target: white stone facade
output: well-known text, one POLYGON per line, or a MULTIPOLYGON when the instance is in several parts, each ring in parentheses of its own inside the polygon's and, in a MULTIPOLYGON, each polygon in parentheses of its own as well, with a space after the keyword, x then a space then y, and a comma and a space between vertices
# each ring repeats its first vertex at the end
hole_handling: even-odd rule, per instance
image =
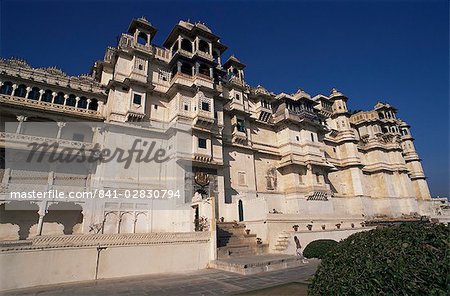
MULTIPOLYGON (((52 202, 35 201, 36 213, 26 213, 29 229, 22 233, 12 216, 0 222, 1 239, 29 238, 41 234, 88 233, 95 225, 102 224, 104 233, 162 232, 194 231, 198 226, 193 217, 212 217, 211 205, 205 200, 212 196, 216 202, 215 216, 226 221, 243 221, 266 242, 275 243, 280 232, 290 230, 295 223, 304 231, 311 222, 315 230, 324 225, 329 229, 340 223, 343 228, 361 228, 361 222, 380 216, 397 217, 413 213, 431 215, 430 193, 418 154, 415 150, 408 124, 396 117, 396 109, 388 104, 377 103, 373 110, 350 114, 346 104, 348 98, 334 88, 329 96, 319 94, 313 97, 301 89, 293 94, 275 94, 260 86, 252 87, 245 82, 245 65, 232 55, 223 65, 220 57, 227 48, 205 24, 179 21, 161 47, 151 44, 157 30, 143 18, 132 21, 127 33, 122 34, 116 47, 108 47, 104 59, 96 62, 90 75, 71 78, 56 68, 34 69, 21 60, 1 60, 0 65, 1 109, 3 121, 14 122, 15 130, 2 131, 2 139, 12 139, 17 148, 33 140, 33 133, 22 131, 21 122, 46 121, 54 123, 55 130, 46 137, 76 148, 82 141, 88 148, 97 143, 111 147, 131 147, 112 129, 105 133, 92 129, 90 138, 77 139, 77 132, 65 129, 65 122, 74 121, 102 122, 128 129, 127 136, 151 140, 158 132, 162 140, 175 150, 182 146, 192 147, 191 153, 174 156, 173 161, 189 160, 189 171, 181 165, 172 171, 159 172, 158 177, 176 176, 185 180, 184 189, 194 193, 180 201, 174 201, 170 211, 154 211, 148 203, 130 202, 103 202, 90 205, 86 202, 77 202, 74 217, 68 218, 59 213, 48 219, 52 202), (190 126, 188 142, 176 143, 174 135, 166 132, 168 126, 175 133, 182 133, 177 124, 190 126), (206 176, 208 184, 198 196, 198 176, 206 176), (67 219, 73 227, 67 232, 64 225, 67 219)), ((26 181, 29 186, 55 188, 70 179, 64 186, 83 188, 111 188, 121 190, 129 188, 149 188, 154 171, 139 165, 123 171, 113 164, 98 165, 94 172, 72 176, 49 172, 18 172, 2 166, 0 178, 4 192, 32 175, 35 183, 26 181)))

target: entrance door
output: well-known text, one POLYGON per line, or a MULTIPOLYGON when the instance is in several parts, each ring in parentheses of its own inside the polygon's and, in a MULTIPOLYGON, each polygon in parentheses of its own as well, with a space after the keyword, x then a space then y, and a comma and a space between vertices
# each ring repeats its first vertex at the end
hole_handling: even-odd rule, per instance
POLYGON ((239 200, 238 202, 238 206, 239 222, 240 222, 244 221, 243 206, 242 200, 239 200))
POLYGON ((196 205, 195 210, 194 223, 195 227, 195 231, 199 231, 199 207, 197 206, 196 205))

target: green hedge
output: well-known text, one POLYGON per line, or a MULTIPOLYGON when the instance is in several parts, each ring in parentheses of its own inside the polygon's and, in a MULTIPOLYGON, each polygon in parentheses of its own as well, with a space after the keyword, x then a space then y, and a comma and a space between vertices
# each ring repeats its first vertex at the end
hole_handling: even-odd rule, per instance
POLYGON ((335 241, 330 239, 320 239, 310 242, 305 248, 303 254, 306 258, 316 258, 323 259, 326 254, 338 244, 339 243, 335 241))
POLYGON ((340 242, 322 261, 309 288, 308 295, 449 295, 450 287, 450 228, 444 225, 416 224, 402 224, 404 225, 383 228, 357 233, 340 242))

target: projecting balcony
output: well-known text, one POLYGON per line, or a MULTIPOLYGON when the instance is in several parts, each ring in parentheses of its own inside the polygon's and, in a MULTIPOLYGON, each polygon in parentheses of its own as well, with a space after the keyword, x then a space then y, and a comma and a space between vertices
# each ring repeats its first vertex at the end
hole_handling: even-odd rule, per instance
MULTIPOLYGON (((50 146, 51 145, 58 144, 58 149, 70 148, 71 149, 80 149, 82 148, 87 151, 94 149, 94 145, 90 142, 86 142, 64 139, 56 138, 44 137, 37 135, 30 135, 18 133, 0 132, 0 142, 6 144, 10 147, 20 147, 24 148, 28 146, 29 143, 37 143, 50 146)), ((53 151, 50 148, 49 151, 53 151)))
POLYGON ((262 106, 257 106, 255 114, 257 119, 261 121, 267 122, 271 119, 272 115, 272 110, 266 107, 262 106))
POLYGON ((194 82, 197 86, 201 86, 206 87, 212 89, 214 89, 214 85, 213 80, 210 76, 204 74, 198 73, 194 76, 194 82))
POLYGON ((129 79, 145 84, 147 83, 147 76, 144 71, 134 70, 130 73, 129 78, 129 79))
POLYGON ((212 112, 203 110, 199 109, 201 110, 197 110, 196 114, 194 118, 194 125, 205 128, 209 128, 214 124, 215 120, 214 115, 212 112))
POLYGON ((194 82, 194 80, 193 76, 181 72, 177 72, 172 78, 171 81, 171 85, 176 84, 189 87, 193 86, 194 82))
POLYGON ((74 107, 66 105, 58 104, 50 102, 46 102, 39 100, 34 100, 16 96, 10 95, 0 94, 0 103, 2 104, 15 106, 22 109, 26 107, 40 110, 46 112, 51 111, 63 113, 70 115, 76 116, 83 117, 90 119, 98 120, 103 118, 101 114, 98 110, 93 110, 74 107))
POLYGON ((173 53, 172 58, 173 58, 178 55, 191 59, 189 58, 192 58, 194 54, 192 52, 179 48, 181 49, 179 49, 173 53))
POLYGON ((246 109, 244 105, 241 101, 234 99, 232 99, 225 107, 226 110, 228 111, 232 111, 243 112, 248 113, 250 111, 246 110, 246 109))
POLYGON ((286 120, 298 122, 301 122, 305 120, 319 123, 317 115, 313 112, 307 111, 308 110, 303 110, 295 111, 287 109, 285 109, 280 112, 277 112, 274 117, 275 123, 277 123, 286 120))
POLYGON ((135 40, 133 36, 126 34, 122 34, 120 39, 119 42, 119 48, 126 51, 130 51, 135 50, 148 55, 153 55, 153 48, 150 44, 146 44, 144 45, 137 42, 135 40))
POLYGON ((248 139, 247 140, 247 135, 245 131, 239 130, 236 129, 232 134, 232 141, 233 143, 244 144, 246 143, 248 139))
POLYGON ((195 55, 211 62, 214 62, 214 60, 213 56, 208 53, 204 52, 200 50, 197 50, 195 53, 195 55))

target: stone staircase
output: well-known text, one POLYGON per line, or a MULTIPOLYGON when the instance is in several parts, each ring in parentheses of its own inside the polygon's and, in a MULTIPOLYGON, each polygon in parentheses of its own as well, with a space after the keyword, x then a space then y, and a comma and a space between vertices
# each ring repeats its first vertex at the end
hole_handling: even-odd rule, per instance
POLYGON ((217 253, 218 259, 223 259, 232 257, 236 257, 263 254, 266 245, 260 244, 257 243, 256 234, 247 234, 245 231, 245 225, 240 223, 234 222, 221 222, 217 224, 217 239, 218 237, 217 245, 218 249, 217 253))
POLYGON ((274 254, 275 253, 284 253, 284 252, 287 248, 289 244, 290 235, 289 232, 285 231, 282 231, 279 235, 277 241, 272 250, 274 254))

